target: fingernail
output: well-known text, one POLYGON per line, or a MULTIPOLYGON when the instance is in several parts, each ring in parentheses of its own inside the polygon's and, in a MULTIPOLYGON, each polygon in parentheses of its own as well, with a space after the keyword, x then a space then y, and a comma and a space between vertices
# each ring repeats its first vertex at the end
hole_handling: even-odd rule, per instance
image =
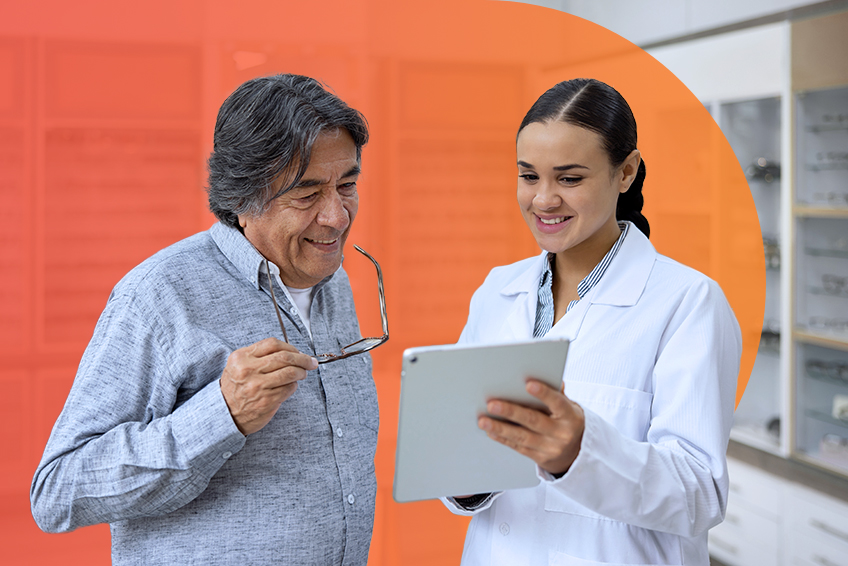
POLYGON ((500 403, 496 402, 490 402, 488 405, 489 412, 492 413, 496 414, 500 414, 502 410, 502 406, 500 403))
POLYGON ((540 386, 537 382, 533 381, 529 381, 527 385, 527 391, 531 393, 539 393, 541 390, 540 386))
POLYGON ((487 431, 491 429, 491 422, 487 419, 480 419, 478 422, 478 426, 483 430, 487 431))

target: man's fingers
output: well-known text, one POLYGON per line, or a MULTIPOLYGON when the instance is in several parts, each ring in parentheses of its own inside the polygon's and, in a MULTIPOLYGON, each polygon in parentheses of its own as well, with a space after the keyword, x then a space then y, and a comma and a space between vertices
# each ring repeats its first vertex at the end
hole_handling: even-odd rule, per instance
POLYGON ((242 349, 247 353, 255 357, 263 357, 275 352, 286 351, 297 352, 298 350, 293 346, 276 338, 269 337, 246 347, 242 349))
POLYGON ((301 368, 306 371, 312 370, 317 368, 318 364, 316 359, 306 354, 301 353, 296 351, 279 351, 271 353, 263 357, 259 360, 261 365, 257 369, 262 373, 272 373, 284 368, 291 367, 301 368))

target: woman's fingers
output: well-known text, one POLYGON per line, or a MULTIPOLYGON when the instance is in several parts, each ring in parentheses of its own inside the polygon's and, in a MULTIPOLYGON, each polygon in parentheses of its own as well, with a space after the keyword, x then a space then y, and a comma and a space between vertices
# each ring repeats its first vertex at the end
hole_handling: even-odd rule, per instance
POLYGON ((481 416, 478 420, 478 426, 493 439, 534 460, 542 469, 557 474, 567 470, 578 454, 584 426, 584 418, 582 408, 570 400, 561 392, 537 380, 528 380, 527 391, 542 402, 548 410, 540 410, 497 399, 487 402, 488 413, 495 417, 481 416))

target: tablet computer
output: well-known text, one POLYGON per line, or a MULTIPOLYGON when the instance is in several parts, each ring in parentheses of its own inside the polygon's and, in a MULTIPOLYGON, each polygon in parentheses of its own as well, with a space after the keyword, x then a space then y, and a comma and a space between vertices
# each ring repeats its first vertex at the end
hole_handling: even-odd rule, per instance
POLYGON ((393 497, 398 503, 456 495, 466 495, 534 486, 538 483, 535 462, 488 437, 477 425, 478 416, 485 413, 488 399, 500 398, 531 406, 541 406, 540 402, 525 391, 526 378, 533 377, 559 389, 562 383, 568 344, 568 340, 536 340, 526 342, 490 345, 452 345, 411 348, 404 351, 401 388, 393 497))

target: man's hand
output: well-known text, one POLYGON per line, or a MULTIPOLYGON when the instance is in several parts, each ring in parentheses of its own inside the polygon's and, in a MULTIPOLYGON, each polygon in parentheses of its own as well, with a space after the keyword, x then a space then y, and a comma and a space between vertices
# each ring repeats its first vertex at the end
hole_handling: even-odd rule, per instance
POLYGON ((555 475, 560 475, 567 471, 579 453, 585 422, 582 408, 559 391, 539 381, 530 379, 525 387, 529 393, 540 400, 548 409, 548 413, 501 400, 490 400, 487 404, 487 411, 492 415, 510 422, 504 422, 482 415, 478 420, 478 426, 487 433, 489 437, 509 447, 530 458, 544 470, 555 475))
POLYGON ((236 426, 245 435, 258 431, 268 423, 277 411, 282 403, 296 391, 298 381, 306 378, 307 371, 316 369, 318 365, 317 360, 300 352, 292 346, 275 338, 268 338, 235 351, 229 356, 220 380, 220 384, 223 395, 236 426))

